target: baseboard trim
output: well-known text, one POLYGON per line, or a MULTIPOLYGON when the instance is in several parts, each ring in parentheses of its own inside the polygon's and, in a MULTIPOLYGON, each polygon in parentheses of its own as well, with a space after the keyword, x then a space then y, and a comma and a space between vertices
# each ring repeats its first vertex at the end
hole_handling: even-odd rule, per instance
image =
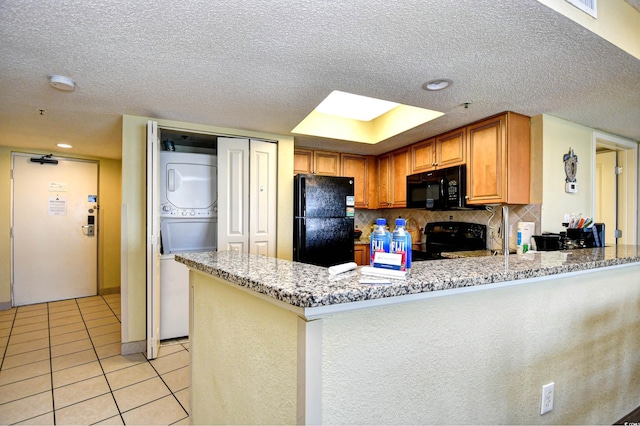
POLYGON ((0 311, 5 310, 11 309, 12 307, 11 301, 6 301, 8 302, 0 302, 0 311))
POLYGON ((98 294, 102 296, 107 295, 120 293, 120 287, 114 287, 110 288, 107 288, 99 289, 98 294))
POLYGON ((147 343, 146 341, 137 341, 133 342, 121 343, 121 355, 127 355, 144 352, 146 353, 146 349, 147 343))
POLYGON ((614 425, 636 424, 640 423, 640 406, 639 406, 621 419, 614 423, 614 425))

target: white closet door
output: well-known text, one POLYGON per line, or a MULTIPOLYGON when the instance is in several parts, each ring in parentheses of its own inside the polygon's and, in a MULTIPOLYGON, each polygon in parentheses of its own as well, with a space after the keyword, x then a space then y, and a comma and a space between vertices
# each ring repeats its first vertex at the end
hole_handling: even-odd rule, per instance
POLYGON ((277 212, 276 205, 277 199, 276 195, 277 187, 277 144, 263 141, 250 140, 250 200, 249 215, 250 219, 249 226, 250 231, 249 252, 269 256, 276 256, 276 216, 277 212))
POLYGON ((218 142, 218 224, 218 250, 231 250, 247 252, 249 245, 249 140, 242 138, 227 138, 219 137, 218 142))
POLYGON ((160 341, 160 225, 159 202, 160 197, 159 184, 159 169, 160 137, 157 122, 148 120, 147 127, 147 185, 146 216, 147 232, 146 275, 147 299, 147 359, 153 359, 157 357, 160 341))

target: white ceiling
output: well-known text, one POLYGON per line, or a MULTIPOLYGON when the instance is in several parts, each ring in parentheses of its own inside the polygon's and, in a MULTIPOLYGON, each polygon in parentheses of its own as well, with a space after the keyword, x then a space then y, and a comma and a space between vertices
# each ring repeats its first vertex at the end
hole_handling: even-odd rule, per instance
POLYGON ((295 137, 296 145, 367 154, 379 154, 505 110, 534 115, 544 113, 635 140, 640 140, 640 61, 535 0, 502 1, 490 0, 321 0, 192 0, 186 1, 164 0, 0 0, 0 145, 56 151, 55 143, 66 142, 74 145, 73 153, 111 158, 121 158, 121 115, 129 114, 286 135, 333 89, 446 112, 445 116, 373 146, 339 141, 295 137), (59 92, 47 84, 50 74, 63 74, 77 81, 75 92, 59 92), (445 77, 454 80, 453 87, 441 92, 426 92, 420 87, 427 80, 445 77))

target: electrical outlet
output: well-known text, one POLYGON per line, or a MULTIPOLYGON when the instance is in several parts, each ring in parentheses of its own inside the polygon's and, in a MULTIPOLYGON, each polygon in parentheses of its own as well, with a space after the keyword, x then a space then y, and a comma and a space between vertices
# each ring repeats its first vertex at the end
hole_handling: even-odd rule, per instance
POLYGON ((549 412, 553 409, 554 391, 554 382, 550 383, 542 386, 541 409, 541 415, 543 415, 548 412, 549 412))

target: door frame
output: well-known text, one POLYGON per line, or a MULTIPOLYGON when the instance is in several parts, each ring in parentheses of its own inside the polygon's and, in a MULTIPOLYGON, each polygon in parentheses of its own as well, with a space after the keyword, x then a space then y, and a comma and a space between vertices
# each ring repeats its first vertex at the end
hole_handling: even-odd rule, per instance
MULTIPOLYGON (((623 172, 617 179, 617 189, 618 195, 617 200, 617 228, 622 230, 623 237, 615 240, 622 244, 636 245, 640 237, 640 231, 638 223, 638 143, 631 140, 601 132, 594 131, 592 142, 593 161, 592 165, 593 175, 592 189, 596 187, 596 151, 598 147, 607 148, 617 152, 617 165, 622 168, 623 172)), ((594 195, 592 212, 596 210, 596 200, 594 195)))

